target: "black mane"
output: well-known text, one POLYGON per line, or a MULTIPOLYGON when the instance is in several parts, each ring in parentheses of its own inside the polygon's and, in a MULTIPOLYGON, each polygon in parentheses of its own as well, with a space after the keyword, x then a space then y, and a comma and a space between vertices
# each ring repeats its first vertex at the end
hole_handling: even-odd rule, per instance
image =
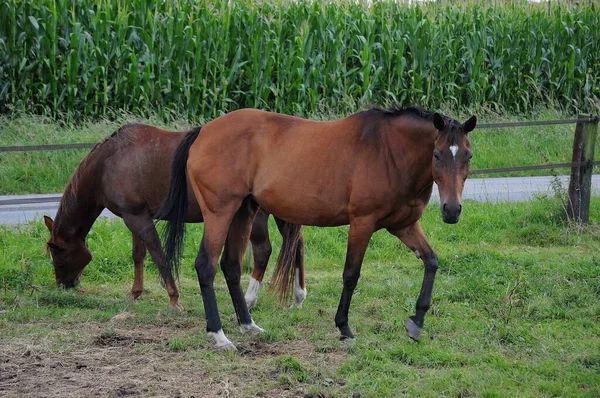
POLYGON ((123 132, 131 125, 125 125, 116 130, 112 134, 96 144, 84 158, 80 162, 69 180, 59 203, 59 207, 55 219, 54 230, 58 231, 61 226, 61 222, 68 219, 68 215, 76 209, 82 203, 79 203, 85 195, 81 193, 84 192, 91 196, 94 186, 89 186, 90 182, 86 180, 85 173, 92 162, 113 153, 115 148, 113 144, 123 145, 125 133, 123 132), (86 186, 80 187, 81 183, 86 186))
MULTIPOLYGON (((409 116, 431 122, 433 121, 433 116, 435 112, 432 112, 416 106, 403 106, 398 104, 394 104, 388 108, 375 107, 363 112, 367 119, 375 118, 380 120, 386 118, 394 117, 409 116)), ((443 135, 447 136, 452 146, 457 142, 457 132, 461 125, 459 122, 441 113, 440 114, 446 123, 446 128, 440 132, 443 135)), ((378 130, 375 128, 369 128, 366 130, 378 130)))
POLYGON ((431 112, 419 107, 413 106, 403 106, 398 104, 394 104, 388 108, 374 107, 365 112, 375 115, 379 115, 383 117, 408 116, 407 115, 418 117, 428 121, 433 120, 433 116, 434 112, 431 112))

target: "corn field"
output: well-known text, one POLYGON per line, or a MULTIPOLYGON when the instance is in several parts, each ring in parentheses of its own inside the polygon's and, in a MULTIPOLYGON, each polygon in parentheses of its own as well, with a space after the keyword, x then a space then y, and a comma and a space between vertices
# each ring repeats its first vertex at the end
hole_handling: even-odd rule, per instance
POLYGON ((55 117, 103 117, 118 109, 143 115, 155 113, 166 119, 184 117, 194 120, 209 119, 237 108, 254 107, 299 115, 327 112, 343 114, 369 104, 408 103, 435 109, 442 107, 463 108, 483 106, 518 113, 549 104, 572 111, 596 111, 600 94, 600 6, 592 2, 577 5, 554 2, 544 4, 471 2, 410 5, 391 1, 296 1, 274 0, 252 1, 170 0, 1 0, 0 5, 0 113, 23 111, 55 117))

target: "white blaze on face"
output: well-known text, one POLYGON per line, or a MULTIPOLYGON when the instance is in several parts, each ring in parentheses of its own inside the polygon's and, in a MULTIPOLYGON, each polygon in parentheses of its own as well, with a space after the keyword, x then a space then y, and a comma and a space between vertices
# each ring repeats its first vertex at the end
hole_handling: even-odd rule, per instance
POLYGON ((453 156, 454 161, 456 161, 456 158, 455 158, 458 151, 458 147, 457 145, 453 145, 449 147, 449 148, 453 156))

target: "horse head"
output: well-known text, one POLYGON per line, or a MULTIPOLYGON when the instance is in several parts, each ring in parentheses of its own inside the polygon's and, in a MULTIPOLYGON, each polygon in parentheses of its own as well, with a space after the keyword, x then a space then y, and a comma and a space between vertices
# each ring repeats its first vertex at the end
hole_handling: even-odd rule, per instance
POLYGON ((79 277, 84 268, 92 259, 92 255, 84 238, 75 237, 75 238, 60 237, 53 231, 54 227, 54 222, 50 217, 44 216, 45 224, 51 235, 50 241, 47 242, 47 248, 52 260, 54 266, 56 283, 59 287, 72 288, 79 284, 79 277))
POLYGON ((462 211, 461 199, 465 181, 469 173, 469 169, 472 153, 468 137, 468 133, 476 127, 476 117, 474 116, 462 124, 450 119, 446 119, 436 112, 433 118, 434 126, 439 131, 434 145, 433 160, 433 178, 438 186, 440 198, 440 208, 444 222, 453 224, 458 222, 462 211))

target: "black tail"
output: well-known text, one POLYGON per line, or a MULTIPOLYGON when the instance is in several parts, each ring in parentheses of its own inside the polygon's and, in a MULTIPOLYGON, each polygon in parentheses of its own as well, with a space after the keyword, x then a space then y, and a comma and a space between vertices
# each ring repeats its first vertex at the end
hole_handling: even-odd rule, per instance
POLYGON ((300 272, 304 272, 303 266, 304 254, 304 241, 301 232, 301 226, 283 221, 283 226, 280 230, 283 240, 282 245, 271 281, 270 287, 278 295, 280 300, 288 300, 294 284, 295 273, 297 268, 300 272))
POLYGON ((187 212, 187 189, 186 168, 190 147, 196 139, 201 129, 201 125, 189 131, 185 136, 177 148, 171 166, 171 179, 168 193, 158 212, 154 215, 157 220, 167 220, 166 225, 162 232, 163 248, 165 255, 166 263, 171 272, 178 276, 181 256, 183 247, 185 227, 185 220, 187 212))

